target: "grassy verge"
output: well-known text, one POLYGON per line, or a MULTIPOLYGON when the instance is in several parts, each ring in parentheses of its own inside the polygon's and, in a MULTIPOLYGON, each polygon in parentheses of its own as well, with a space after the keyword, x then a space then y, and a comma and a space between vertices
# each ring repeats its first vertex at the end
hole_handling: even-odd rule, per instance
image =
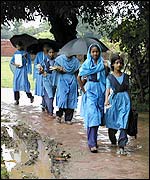
MULTIPOLYGON (((6 88, 12 88, 13 86, 13 74, 11 70, 10 69, 9 64, 11 57, 1 57, 1 87, 6 88)), ((31 90, 35 89, 34 88, 34 86, 33 75, 31 74, 32 75, 28 75, 28 78, 31 86, 31 90)), ((32 68, 33 70, 33 67, 32 68)))

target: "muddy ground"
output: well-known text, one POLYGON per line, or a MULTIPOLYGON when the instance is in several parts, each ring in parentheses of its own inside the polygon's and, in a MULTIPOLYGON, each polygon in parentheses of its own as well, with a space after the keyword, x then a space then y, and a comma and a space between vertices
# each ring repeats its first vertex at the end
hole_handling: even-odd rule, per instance
POLYGON ((1 113, 2 125, 1 136, 2 148, 5 153, 4 155, 6 164, 10 175, 10 179, 149 179, 149 113, 140 113, 139 115, 137 140, 130 136, 126 149, 127 153, 126 157, 118 153, 118 147, 114 148, 111 147, 107 132, 107 128, 103 127, 99 127, 98 144, 98 153, 94 154, 90 152, 87 146, 86 133, 83 124, 83 120, 79 115, 79 106, 76 110, 72 125, 62 123, 60 124, 56 122, 56 120, 49 117, 46 112, 42 112, 40 106, 41 99, 35 95, 35 100, 33 104, 26 98, 26 94, 22 92, 19 106, 14 105, 12 89, 1 89, 1 113))

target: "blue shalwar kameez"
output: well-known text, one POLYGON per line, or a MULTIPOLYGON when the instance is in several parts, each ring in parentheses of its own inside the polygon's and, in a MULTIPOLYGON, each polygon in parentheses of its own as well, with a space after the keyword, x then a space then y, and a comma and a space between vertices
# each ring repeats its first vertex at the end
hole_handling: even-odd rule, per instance
POLYGON ((32 72, 31 60, 30 53, 29 55, 26 51, 22 50, 17 50, 14 54, 10 62, 10 64, 15 64, 15 54, 21 54, 22 56, 22 66, 20 67, 16 67, 14 71, 13 85, 14 97, 16 101, 19 101, 20 95, 19 91, 25 91, 29 99, 30 97, 33 101, 33 97, 30 91, 30 83, 28 79, 28 73, 31 74, 32 72))
POLYGON ((42 64, 41 63, 46 57, 46 56, 43 51, 39 52, 38 52, 35 58, 34 62, 34 66, 33 79, 35 79, 35 90, 34 94, 38 96, 41 96, 42 98, 42 108, 45 108, 45 104, 44 97, 43 98, 44 94, 43 81, 42 75, 39 73, 39 71, 37 67, 38 64, 42 64))
POLYGON ((66 73, 57 73, 57 79, 56 77, 57 82, 56 99, 56 106, 58 106, 59 110, 60 111, 56 112, 56 115, 60 117, 63 115, 63 111, 65 111, 65 121, 71 121, 73 117, 73 113, 75 108, 77 108, 77 93, 78 89, 77 80, 75 73, 78 71, 80 64, 79 60, 75 57, 68 58, 64 55, 59 55, 55 60, 55 66, 60 66, 64 68, 65 72, 66 73))
MULTIPOLYGON (((115 134, 116 134, 118 130, 120 130, 120 134, 119 136, 118 143, 119 147, 124 147, 126 144, 128 140, 126 131, 128 123, 128 118, 131 106, 130 98, 128 93, 127 91, 119 92, 115 94, 114 93, 115 87, 113 87, 109 79, 107 77, 106 82, 106 88, 108 88, 112 89, 112 93, 110 94, 109 101, 111 107, 107 109, 106 110, 105 119, 106 123, 106 127, 109 128, 108 130, 110 141, 111 139, 112 144, 116 144, 116 139, 115 134)), ((123 72, 122 75, 119 77, 114 76, 119 83, 122 84, 123 80, 125 74, 123 72)))
MULTIPOLYGON (((87 130, 87 132, 88 144, 89 148, 98 146, 97 145, 97 137, 98 127, 103 124, 102 122, 104 114, 104 106, 105 88, 106 78, 104 65, 102 56, 100 56, 97 62, 97 64, 94 64, 94 61, 91 56, 89 51, 91 46, 88 48, 87 58, 84 62, 79 70, 79 76, 85 76, 87 77, 87 81, 85 85, 85 89, 86 93, 82 95, 81 109, 80 114, 84 119, 84 125, 87 130)), ((99 49, 101 49, 100 46, 99 49)))
POLYGON ((47 110, 50 115, 53 115, 53 108, 54 110, 53 103, 54 97, 55 95, 56 87, 54 83, 56 82, 54 82, 55 80, 56 72, 49 69, 51 67, 49 66, 54 66, 55 60, 51 60, 50 57, 47 56, 41 64, 41 65, 44 69, 44 70, 46 73, 46 75, 43 75, 42 73, 43 82, 44 98, 45 103, 46 107, 47 110))

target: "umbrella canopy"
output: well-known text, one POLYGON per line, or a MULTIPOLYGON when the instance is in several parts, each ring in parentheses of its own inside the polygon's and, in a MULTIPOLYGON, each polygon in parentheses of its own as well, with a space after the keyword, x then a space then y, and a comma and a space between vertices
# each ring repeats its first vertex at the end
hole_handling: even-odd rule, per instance
POLYGON ((63 54, 67 55, 65 56, 79 55, 77 54, 86 55, 87 53, 87 51, 90 45, 94 43, 97 44, 99 44, 102 50, 102 52, 107 52, 105 51, 109 50, 103 43, 96 38, 91 38, 88 37, 84 38, 77 38, 70 41, 62 47, 58 53, 58 55, 63 54))
POLYGON ((33 44, 37 44, 38 42, 38 40, 34 37, 27 34, 23 34, 19 35, 14 35, 14 36, 10 38, 10 41, 15 48, 17 43, 18 45, 18 41, 19 43, 21 41, 24 45, 25 51, 27 48, 27 47, 33 44))
POLYGON ((52 47, 57 53, 59 50, 62 46, 62 44, 54 40, 53 40, 46 38, 44 39, 40 38, 39 40, 38 38, 38 43, 41 50, 44 44, 48 44, 51 48, 52 47))

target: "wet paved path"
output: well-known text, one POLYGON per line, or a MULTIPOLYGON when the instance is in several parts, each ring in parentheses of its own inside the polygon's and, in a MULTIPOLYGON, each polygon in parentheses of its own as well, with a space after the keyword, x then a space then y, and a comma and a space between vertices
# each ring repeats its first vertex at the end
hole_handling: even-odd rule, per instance
POLYGON ((149 179, 149 117, 148 113, 139 113, 138 131, 138 135, 136 140, 133 138, 129 137, 129 142, 126 148, 128 154, 125 156, 118 154, 118 148, 111 148, 109 140, 107 134, 107 128, 103 127, 99 127, 98 143, 99 147, 98 149, 98 153, 92 154, 87 147, 86 133, 83 125, 83 121, 79 115, 79 106, 75 113, 72 125, 68 125, 63 123, 59 124, 54 119, 50 119, 45 112, 41 112, 40 104, 41 98, 35 95, 35 100, 33 104, 30 104, 30 100, 26 98, 26 94, 22 91, 21 94, 20 105, 18 106, 13 105, 13 94, 12 89, 1 89, 1 111, 2 117, 6 119, 9 118, 20 120, 24 122, 30 126, 42 135, 51 137, 55 139, 56 141, 61 142, 63 147, 66 151, 71 153, 71 157, 66 165, 62 174, 62 179, 149 179))

